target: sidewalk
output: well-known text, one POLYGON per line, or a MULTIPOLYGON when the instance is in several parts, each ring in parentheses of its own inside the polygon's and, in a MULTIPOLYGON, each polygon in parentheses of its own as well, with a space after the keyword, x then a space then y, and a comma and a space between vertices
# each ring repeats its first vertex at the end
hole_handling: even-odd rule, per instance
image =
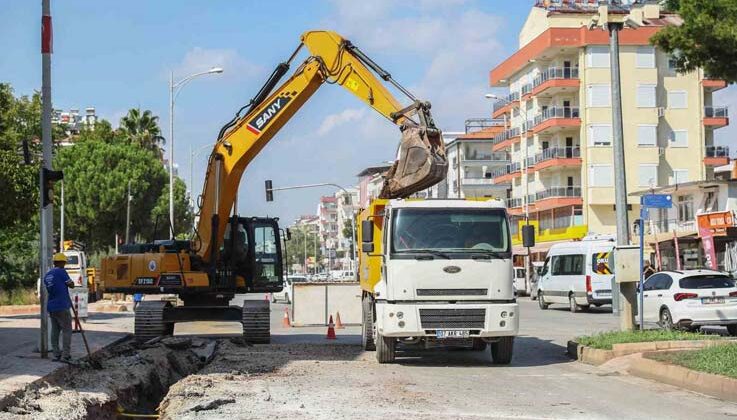
MULTIPOLYGON (((0 316, 0 408, 4 398, 37 380, 42 378, 67 365, 63 363, 53 361, 49 345, 49 359, 41 359, 39 353, 35 352, 38 346, 39 334, 39 322, 38 315, 18 315, 14 316, 0 316)), ((133 331, 133 316, 132 312, 108 313, 91 313, 87 322, 82 324, 92 352, 96 351, 125 336, 133 331)), ((72 339, 72 358, 77 359, 86 356, 85 350, 81 334, 74 333, 72 339)))
MULTIPOLYGON (((108 300, 98 301, 100 302, 89 303, 88 308, 89 312, 119 312, 132 311, 133 306, 133 302, 112 302, 108 300)), ((0 306, 0 317, 6 316, 30 314, 38 314, 40 311, 40 305, 7 305, 5 306, 0 306)))

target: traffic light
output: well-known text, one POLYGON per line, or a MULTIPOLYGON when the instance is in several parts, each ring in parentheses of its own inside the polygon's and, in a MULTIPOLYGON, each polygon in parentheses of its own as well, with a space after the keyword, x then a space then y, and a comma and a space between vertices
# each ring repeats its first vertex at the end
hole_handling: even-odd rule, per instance
POLYGON ((266 180, 265 182, 266 200, 267 202, 271 202, 273 201, 273 197, 272 180, 266 180))
POLYGON ((54 183, 58 181, 63 180, 63 171, 56 171, 45 168, 43 168, 41 174, 42 180, 42 207, 45 207, 51 203, 54 183))

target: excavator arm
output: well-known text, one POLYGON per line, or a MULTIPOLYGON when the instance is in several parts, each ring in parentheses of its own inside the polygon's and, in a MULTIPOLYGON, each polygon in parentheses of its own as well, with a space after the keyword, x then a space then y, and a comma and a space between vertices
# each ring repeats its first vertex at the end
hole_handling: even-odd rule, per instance
POLYGON ((214 262, 228 223, 228 217, 234 205, 239 184, 243 173, 247 166, 273 137, 324 83, 340 85, 400 128, 402 135, 397 160, 387 173, 381 198, 404 197, 435 184, 446 177, 447 163, 441 133, 435 126, 430 113, 430 104, 418 100, 398 83, 386 72, 347 40, 332 31, 311 31, 303 34, 300 45, 286 63, 281 63, 255 97, 222 129, 209 159, 204 187, 199 202, 199 221, 195 237, 197 254, 206 262, 214 262), (302 47, 306 47, 310 55, 295 71, 291 77, 276 88, 280 80, 288 71, 291 63, 302 47), (412 103, 403 107, 378 78, 391 84, 409 98, 412 103))

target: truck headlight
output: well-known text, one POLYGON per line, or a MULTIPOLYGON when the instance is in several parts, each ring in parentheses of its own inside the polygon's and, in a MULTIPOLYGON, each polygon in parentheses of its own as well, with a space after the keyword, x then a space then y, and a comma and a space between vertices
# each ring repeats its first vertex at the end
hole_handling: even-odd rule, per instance
POLYGON ((403 317, 403 312, 400 311, 396 313, 398 319, 402 319, 403 317))
POLYGON ((500 315, 501 315, 502 318, 506 318, 507 317, 507 313, 506 311, 502 311, 500 315))

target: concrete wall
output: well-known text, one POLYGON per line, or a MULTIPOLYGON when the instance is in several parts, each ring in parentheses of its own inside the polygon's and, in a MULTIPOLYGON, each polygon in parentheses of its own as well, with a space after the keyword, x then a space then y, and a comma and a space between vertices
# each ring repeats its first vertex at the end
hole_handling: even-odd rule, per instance
POLYGON ((339 311, 342 324, 361 324, 362 311, 361 304, 361 290, 359 284, 355 282, 339 282, 334 283, 297 283, 293 284, 292 312, 291 317, 293 326, 328 325, 329 316, 333 314, 334 320, 339 311))

